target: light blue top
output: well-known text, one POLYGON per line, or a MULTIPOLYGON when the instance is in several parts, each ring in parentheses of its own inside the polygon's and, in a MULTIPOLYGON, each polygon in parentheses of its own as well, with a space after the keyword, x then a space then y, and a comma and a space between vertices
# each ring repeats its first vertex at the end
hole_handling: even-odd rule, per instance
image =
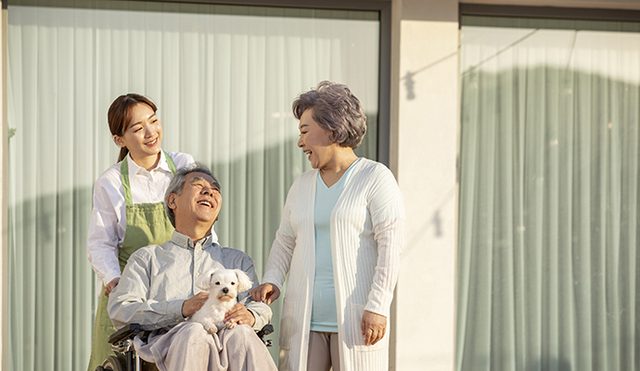
POLYGON ((330 224, 332 211, 344 189, 351 175, 353 167, 360 159, 354 161, 340 179, 332 187, 327 187, 318 171, 317 179, 314 210, 315 238, 315 274, 313 294, 311 322, 311 331, 338 333, 335 292, 333 271, 330 224))

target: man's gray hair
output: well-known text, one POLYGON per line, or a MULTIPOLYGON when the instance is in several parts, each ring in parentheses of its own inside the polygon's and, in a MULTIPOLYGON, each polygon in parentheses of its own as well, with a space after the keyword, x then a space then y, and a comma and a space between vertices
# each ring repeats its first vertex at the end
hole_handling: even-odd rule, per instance
POLYGON ((181 195, 183 189, 186 182, 186 175, 195 172, 203 173, 210 176, 213 180, 213 185, 221 193, 221 188, 219 183, 208 167, 203 164, 197 162, 181 168, 177 170, 170 183, 165 193, 164 200, 165 211, 171 223, 175 227, 175 215, 173 210, 168 205, 167 201, 170 194, 181 195))
POLYGON ((299 120, 306 109, 313 109, 312 117, 322 128, 331 132, 330 139, 343 147, 349 147, 356 149, 361 143, 367 129, 365 115, 360 101, 350 90, 346 85, 327 81, 321 81, 316 88, 300 95, 292 104, 293 115, 299 120))

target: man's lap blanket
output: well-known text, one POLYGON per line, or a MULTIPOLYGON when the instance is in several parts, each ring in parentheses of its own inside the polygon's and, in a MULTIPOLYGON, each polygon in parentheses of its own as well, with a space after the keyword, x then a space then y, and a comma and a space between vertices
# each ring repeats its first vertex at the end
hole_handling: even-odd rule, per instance
POLYGON ((210 335, 200 323, 183 322, 164 333, 153 331, 149 337, 146 345, 136 336, 134 343, 138 355, 146 361, 155 363, 160 371, 207 370, 216 371, 220 370, 227 371, 276 371, 277 369, 266 347, 257 336, 252 328, 247 325, 239 325, 232 329, 223 329, 216 334, 210 335))

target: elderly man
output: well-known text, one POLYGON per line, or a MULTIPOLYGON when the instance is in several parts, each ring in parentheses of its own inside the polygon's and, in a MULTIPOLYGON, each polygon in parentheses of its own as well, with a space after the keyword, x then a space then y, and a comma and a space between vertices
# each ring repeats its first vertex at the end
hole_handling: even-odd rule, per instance
POLYGON ((269 322, 272 314, 271 309, 263 303, 252 301, 246 292, 240 293, 238 299, 239 303, 225 315, 225 322, 230 321, 239 325, 232 329, 223 329, 216 334, 210 335, 201 323, 185 322, 207 301, 208 293, 200 291, 196 286, 199 276, 214 268, 241 269, 250 277, 254 288, 259 284, 252 259, 241 251, 229 248, 222 248, 216 243, 211 241, 211 229, 218 216, 221 206, 220 185, 207 168, 199 164, 177 170, 165 195, 165 206, 170 220, 175 228, 172 239, 159 246, 153 245, 139 249, 131 256, 124 270, 119 284, 109 297, 108 312, 116 328, 120 328, 129 323, 140 323, 142 327, 152 331, 147 344, 136 339, 136 349, 143 359, 155 363, 160 370, 276 370, 275 365, 265 347, 253 332, 269 322))

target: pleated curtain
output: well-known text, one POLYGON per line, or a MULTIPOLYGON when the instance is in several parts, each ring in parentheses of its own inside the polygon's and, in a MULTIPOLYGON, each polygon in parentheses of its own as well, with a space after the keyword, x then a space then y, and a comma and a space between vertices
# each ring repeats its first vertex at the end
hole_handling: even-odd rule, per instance
MULTIPOLYGON (((299 133, 290 108, 295 97, 325 79, 346 83, 363 102, 370 130, 358 154, 375 160, 377 144, 379 22, 376 13, 155 3, 86 1, 76 8, 62 8, 9 5, 8 39, 9 175, 8 179, 9 211, 9 316, 7 369, 12 370, 85 370, 88 362, 98 290, 96 280, 86 257, 86 239, 92 204, 92 187, 98 176, 117 160, 118 150, 107 127, 107 108, 117 96, 131 92, 147 95, 156 103, 163 128, 163 150, 189 152, 198 161, 210 166, 222 185, 223 207, 215 227, 222 245, 241 249, 253 257, 261 278, 288 190, 295 177, 311 167, 296 144, 299 133), (105 4, 119 9, 104 9, 105 4)), ((274 324, 279 324, 280 302, 274 304, 274 324)), ((271 352, 277 358, 277 332, 271 352)))
POLYGON ((640 30, 636 24, 494 18, 468 20, 461 30, 461 75, 462 79, 456 363, 456 370, 591 371, 624 371, 640 369, 638 323, 640 319, 638 242, 640 132, 640 30))

